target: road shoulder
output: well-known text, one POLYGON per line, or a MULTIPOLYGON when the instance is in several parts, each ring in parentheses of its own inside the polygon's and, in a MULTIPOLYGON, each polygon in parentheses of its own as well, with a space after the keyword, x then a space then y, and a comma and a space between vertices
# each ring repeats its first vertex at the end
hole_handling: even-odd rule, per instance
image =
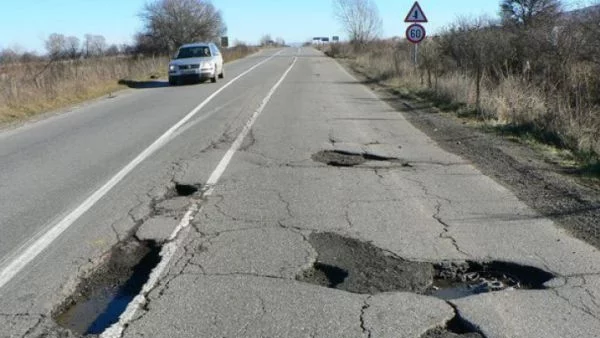
POLYGON ((516 143, 496 134, 484 132, 468 124, 465 120, 442 113, 425 102, 419 102, 401 97, 396 89, 373 81, 352 66, 348 60, 338 60, 341 65, 358 80, 369 87, 379 97, 395 109, 403 113, 408 121, 435 141, 442 149, 460 156, 470 161, 485 175, 490 177, 510 190, 522 201, 542 215, 551 219, 558 225, 569 231, 574 236, 600 249, 600 196, 598 187, 587 183, 555 163, 550 162, 541 154, 526 144, 516 143))

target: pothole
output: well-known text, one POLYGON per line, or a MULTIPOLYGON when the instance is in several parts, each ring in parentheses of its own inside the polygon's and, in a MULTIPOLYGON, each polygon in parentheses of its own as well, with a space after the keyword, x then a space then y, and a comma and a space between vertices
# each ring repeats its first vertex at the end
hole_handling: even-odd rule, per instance
POLYGON ((434 266, 436 273, 434 277, 433 284, 426 294, 442 299, 447 300, 462 298, 482 293, 520 289, 545 289, 544 284, 556 276, 543 270, 534 267, 505 262, 490 262, 482 263, 469 261, 460 263, 448 262, 441 263, 434 266))
POLYGON ((332 233, 314 233, 309 236, 309 241, 319 255, 313 267, 299 274, 297 280, 318 285, 361 294, 373 294, 396 291, 412 292, 436 297, 445 300, 467 297, 481 293, 515 289, 544 289, 544 283, 555 277, 552 274, 534 267, 502 262, 453 262, 435 263, 409 261, 381 249, 372 244, 332 233))
POLYGON ((387 252, 369 243, 346 237, 333 233, 314 233, 309 236, 309 241, 318 254, 317 261, 313 267, 297 276, 297 280, 305 282, 361 294, 374 294, 392 291, 406 291, 423 293, 430 287, 434 274, 433 264, 408 261, 387 252))
POLYGON ((139 242, 132 239, 118 244, 111 252, 108 260, 80 282, 75 293, 66 300, 55 312, 53 319, 61 326, 82 335, 90 335, 99 334, 118 321, 120 315, 124 312, 128 305, 140 292, 143 286, 147 281, 152 270, 160 261, 160 246, 151 241, 139 242))
MULTIPOLYGON (((317 153, 312 156, 313 161, 324 163, 330 166, 339 167, 351 167, 363 164, 369 161, 399 161, 398 158, 381 156, 376 154, 368 153, 344 151, 340 150, 325 150, 317 153)), ((405 166, 409 166, 409 163, 402 162, 405 166)))
POLYGON ((321 151, 313 155, 312 158, 315 161, 324 163, 330 166, 341 167, 350 167, 362 164, 367 161, 362 155, 346 153, 341 151, 331 151, 321 151))
POLYGON ((178 196, 182 197, 186 197, 191 196, 199 192, 202 188, 202 184, 187 184, 175 183, 175 184, 171 192, 168 193, 166 197, 167 199, 172 198, 178 196))

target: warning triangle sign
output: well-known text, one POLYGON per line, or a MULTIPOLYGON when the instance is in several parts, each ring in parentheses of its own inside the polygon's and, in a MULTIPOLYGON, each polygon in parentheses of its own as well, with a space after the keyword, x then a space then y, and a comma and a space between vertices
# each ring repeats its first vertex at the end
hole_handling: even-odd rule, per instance
POLYGON ((424 23, 428 22, 428 20, 425 14, 421 8, 418 2, 419 1, 415 2, 413 6, 407 15, 405 19, 405 22, 416 23, 424 23))

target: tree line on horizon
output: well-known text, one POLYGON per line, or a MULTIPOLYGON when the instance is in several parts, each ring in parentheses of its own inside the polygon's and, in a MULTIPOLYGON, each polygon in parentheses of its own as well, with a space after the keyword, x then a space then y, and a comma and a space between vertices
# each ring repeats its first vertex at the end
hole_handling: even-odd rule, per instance
POLYGON ((133 44, 109 44, 104 36, 93 34, 85 34, 83 39, 58 33, 50 34, 44 43, 46 55, 41 55, 34 52, 23 51, 17 46, 0 50, 0 63, 23 62, 50 60, 61 60, 124 55, 171 55, 181 44, 197 41, 204 41, 219 42, 221 37, 226 35, 227 27, 223 19, 222 14, 209 0, 155 0, 144 5, 139 14, 144 26, 142 30, 135 34, 133 44))

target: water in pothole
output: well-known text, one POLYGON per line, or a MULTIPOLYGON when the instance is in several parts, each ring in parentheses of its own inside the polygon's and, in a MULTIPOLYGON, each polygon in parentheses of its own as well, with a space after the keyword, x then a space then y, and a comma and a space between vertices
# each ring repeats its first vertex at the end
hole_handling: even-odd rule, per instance
POLYGON ((134 241, 122 243, 114 249, 108 262, 96 270, 92 275, 81 282, 76 293, 62 307, 62 311, 53 318, 61 326, 82 335, 99 334, 118 321, 120 316, 126 309, 128 305, 140 292, 143 286, 147 281, 152 270, 160 261, 160 247, 150 241, 141 243, 134 241))
POLYGON ((544 284, 555 276, 538 268, 511 263, 494 261, 482 263, 470 261, 468 262, 447 262, 434 265, 436 272, 432 286, 425 294, 446 300, 458 299, 483 293, 523 289, 545 289, 544 284))

